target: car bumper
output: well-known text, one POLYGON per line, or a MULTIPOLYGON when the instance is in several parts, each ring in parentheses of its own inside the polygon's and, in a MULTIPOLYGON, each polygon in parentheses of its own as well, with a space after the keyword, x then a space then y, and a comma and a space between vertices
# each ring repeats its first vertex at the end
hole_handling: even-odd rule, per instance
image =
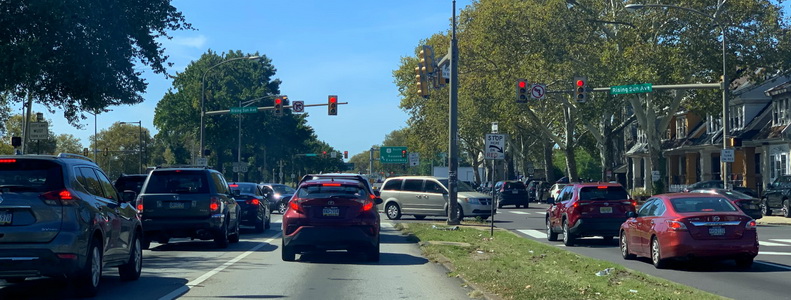
POLYGON ((464 216, 472 217, 477 216, 492 216, 492 209, 491 205, 473 204, 465 203, 461 203, 464 216))
POLYGON ((741 257, 755 257, 758 253, 758 242, 755 233, 743 235, 741 239, 721 240, 698 240, 691 237, 688 232, 678 232, 678 233, 660 238, 661 252, 662 256, 666 258, 681 257, 687 257, 691 258, 696 257, 718 258, 741 257))
POLYGON ((379 228, 376 226, 355 226, 333 227, 305 226, 300 227, 291 234, 283 236, 283 244, 287 247, 292 247, 299 251, 307 249, 344 250, 355 248, 366 248, 375 247, 379 242, 379 228))
POLYGON ((521 205, 529 203, 529 199, 527 194, 519 194, 515 195, 511 194, 512 195, 506 194, 501 194, 499 198, 499 205, 513 205, 517 204, 521 205))
POLYGON ((628 219, 624 217, 622 218, 579 218, 576 222, 569 230, 573 235, 581 237, 590 236, 618 236, 622 223, 628 219))
POLYGON ((87 245, 86 237, 82 237, 71 233, 61 232, 53 240, 48 243, 34 243, 2 244, 2 249, 0 249, 0 278, 19 277, 60 276, 68 276, 73 275, 86 260, 87 249, 82 249, 81 245, 87 245), (59 254, 64 254, 74 258, 59 258, 59 254))
POLYGON ((214 214, 207 218, 172 219, 144 219, 142 224, 146 238, 151 238, 155 235, 165 235, 169 237, 194 237, 206 231, 217 231, 221 229, 226 220, 225 214, 214 214))
POLYGON ((259 206, 246 205, 244 206, 240 206, 241 210, 241 215, 240 224, 248 226, 252 226, 256 224, 260 221, 259 218, 259 206))

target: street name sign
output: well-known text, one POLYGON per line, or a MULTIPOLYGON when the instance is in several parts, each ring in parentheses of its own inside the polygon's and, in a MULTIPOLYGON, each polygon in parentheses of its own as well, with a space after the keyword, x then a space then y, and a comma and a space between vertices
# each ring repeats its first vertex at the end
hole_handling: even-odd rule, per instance
POLYGON ((732 163, 735 161, 735 154, 734 149, 722 149, 721 152, 721 162, 732 163))
POLYGON ((402 157, 402 152, 407 150, 407 147, 401 146, 395 147, 380 147, 380 163, 393 164, 404 164, 408 163, 407 157, 402 157))
POLYGON ((292 108, 293 112, 297 112, 299 113, 304 112, 304 101, 294 101, 292 105, 292 108))
POLYGON ((29 131, 30 129, 29 138, 31 140, 48 140, 48 122, 29 122, 29 131))
POLYGON ((610 94, 614 95, 621 94, 643 93, 647 93, 652 92, 652 83, 646 83, 644 84, 629 85, 619 86, 610 86, 610 94))
POLYGON ((251 113, 256 113, 257 111, 257 107, 251 107, 231 107, 230 110, 230 114, 234 114, 251 113))
POLYGON ((485 143, 486 143, 485 147, 484 152, 485 159, 496 160, 503 160, 505 157, 504 152, 506 145, 506 134, 486 134, 485 143))

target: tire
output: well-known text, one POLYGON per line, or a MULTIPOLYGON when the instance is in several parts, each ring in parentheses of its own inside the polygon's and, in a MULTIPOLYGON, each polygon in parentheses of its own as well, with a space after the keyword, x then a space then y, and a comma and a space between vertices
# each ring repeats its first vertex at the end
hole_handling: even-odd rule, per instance
POLYGON ((501 209, 503 206, 503 205, 498 202, 497 207, 501 209))
POLYGON ((754 257, 744 257, 740 258, 736 258, 735 261, 737 267, 741 269, 747 269, 751 268, 752 265, 754 260, 754 257))
POLYGON ((238 219, 237 220, 237 221, 234 232, 229 237, 229 242, 232 243, 238 243, 240 239, 240 225, 238 219))
POLYGON ((523 205, 523 208, 529 208, 529 201, 523 205))
POLYGON ((789 199, 785 199, 783 202, 782 209, 781 207, 782 215, 786 218, 791 218, 791 204, 789 199))
POLYGON ((426 218, 426 216, 424 215, 414 215, 414 218, 418 220, 422 220, 426 218))
POLYGON ((401 217, 401 211, 399 206, 395 203, 390 202, 392 203, 388 203, 385 209, 386 214, 389 220, 399 220, 401 217))
POLYGON ((460 221, 464 219, 465 216, 462 208, 460 204, 457 203, 458 220, 460 221))
POLYGON ((761 203, 761 212, 763 216, 770 216, 772 215, 772 211, 768 204, 768 199, 764 198, 761 203))
POLYGON ((102 275, 103 257, 103 252, 99 240, 93 240, 90 245, 88 251, 85 265, 77 272, 72 280, 76 288, 76 292, 79 297, 94 297, 97 293, 100 280, 102 275))
POLYGON ((565 246, 573 246, 575 241, 575 237, 570 233, 567 220, 565 218, 563 221, 563 233, 564 237, 563 238, 563 242, 565 246))
POLYGON ((558 233, 556 233, 552 230, 550 220, 549 218, 546 218, 546 231, 548 241, 557 241, 558 239, 558 233))
POLYGON ((283 244, 281 244, 281 259, 284 261, 294 261, 295 259, 296 254, 292 248, 288 247, 283 244))
POLYGON ((376 245, 372 247, 367 251, 366 255, 367 257, 367 261, 372 262, 379 262, 380 260, 380 244, 378 239, 376 245))
POLYGON ((152 239, 144 237, 141 242, 141 249, 146 250, 150 248, 151 240, 152 239))
POLYGON ((12 283, 14 284, 24 282, 26 279, 26 277, 13 277, 11 278, 5 278, 4 280, 8 283, 12 283))
POLYGON ((228 234, 228 224, 226 223, 215 234, 214 241, 216 246, 223 249, 228 247, 229 243, 228 234))
POLYGON ((131 281, 139 279, 142 269, 142 252, 141 245, 142 243, 139 234, 135 234, 134 238, 131 244, 130 258, 128 262, 118 267, 119 276, 122 281, 131 281))
POLYGON ((286 210, 287 210, 287 206, 285 202, 280 202, 278 205, 278 212, 281 214, 285 214, 286 210))
POLYGON ((259 233, 263 233, 266 230, 267 226, 267 221, 265 215, 262 219, 262 220, 256 222, 255 227, 255 232, 259 233))
POLYGON ((622 256, 625 260, 632 260, 636 258, 636 255, 630 253, 629 249, 628 248, 628 240, 625 235, 625 234, 624 230, 620 233, 619 240, 620 248, 622 256))
POLYGON ((266 221, 264 226, 265 230, 271 228, 271 213, 270 211, 270 216, 266 218, 266 221))
POLYGON ((652 237, 650 250, 652 263, 657 269, 663 269, 667 267, 667 260, 661 257, 661 246, 656 237, 652 237))

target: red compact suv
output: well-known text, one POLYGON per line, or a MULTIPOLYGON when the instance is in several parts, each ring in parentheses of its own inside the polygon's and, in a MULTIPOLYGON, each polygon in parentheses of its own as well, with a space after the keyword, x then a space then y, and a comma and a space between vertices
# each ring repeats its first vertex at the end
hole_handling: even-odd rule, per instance
POLYGON ((636 201, 632 200, 625 189, 618 183, 572 183, 565 186, 554 201, 550 201, 550 206, 547 210, 546 219, 547 238, 551 241, 556 241, 559 233, 563 233, 563 241, 566 246, 573 246, 577 237, 601 236, 608 241, 612 241, 614 237, 618 235, 621 224, 627 219, 627 212, 635 212, 636 201))
POLYGON ((382 199, 371 193, 365 185, 356 179, 331 178, 306 180, 301 183, 289 203, 289 207, 282 218, 282 261, 293 261, 296 254, 312 250, 361 250, 366 252, 369 261, 379 261, 379 244, 380 218, 375 205, 382 204, 382 199))

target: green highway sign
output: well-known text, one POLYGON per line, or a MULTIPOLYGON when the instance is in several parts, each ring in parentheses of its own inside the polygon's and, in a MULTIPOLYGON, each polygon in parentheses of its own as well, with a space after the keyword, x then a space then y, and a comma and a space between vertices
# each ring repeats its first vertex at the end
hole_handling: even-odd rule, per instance
POLYGON ((652 92, 652 83, 646 83, 644 84, 629 85, 621 86, 614 86, 610 87, 610 94, 614 95, 621 94, 644 93, 652 92))
POLYGON ((230 109, 230 113, 233 114, 252 113, 256 113, 257 111, 257 107, 231 107, 230 109))
POLYGON ((395 147, 380 147, 380 162, 388 164, 405 164, 408 162, 408 158, 406 154, 407 148, 408 147, 399 146, 395 147))
POLYGON ((309 157, 315 157, 318 155, 314 153, 307 153, 309 154, 304 154, 304 156, 309 157))

